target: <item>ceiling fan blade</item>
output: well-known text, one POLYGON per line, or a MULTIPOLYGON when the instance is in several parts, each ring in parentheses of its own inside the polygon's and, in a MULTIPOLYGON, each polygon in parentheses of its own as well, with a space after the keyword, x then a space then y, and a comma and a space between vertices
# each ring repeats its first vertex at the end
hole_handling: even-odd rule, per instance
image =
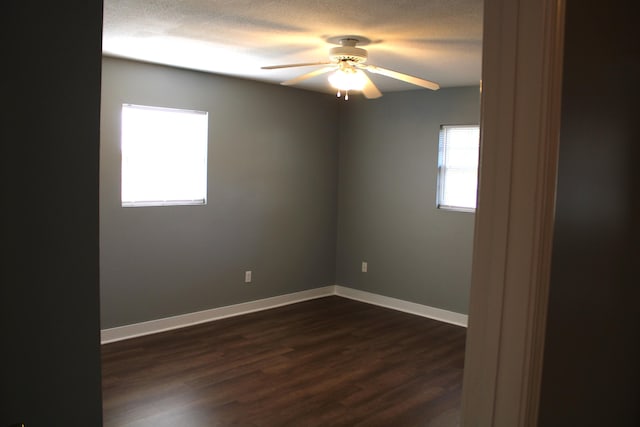
POLYGON ((264 66, 260 68, 263 69, 268 70, 273 69, 289 68, 296 67, 300 67, 318 65, 322 65, 331 64, 331 62, 325 61, 323 62, 304 63, 290 64, 278 65, 268 66, 264 66))
POLYGON ((361 71, 365 77, 365 82, 366 82, 364 87, 362 90, 362 94, 368 99, 373 99, 378 98, 382 96, 382 94, 379 90, 371 80, 365 73, 361 71))
POLYGON ((304 80, 326 73, 334 70, 337 68, 334 66, 330 66, 328 67, 324 67, 310 72, 294 78, 280 83, 287 86, 296 84, 304 80))
POLYGON ((441 87, 437 83, 402 73, 386 69, 371 65, 367 65, 362 67, 371 72, 389 77, 422 87, 433 90, 437 90, 441 87))

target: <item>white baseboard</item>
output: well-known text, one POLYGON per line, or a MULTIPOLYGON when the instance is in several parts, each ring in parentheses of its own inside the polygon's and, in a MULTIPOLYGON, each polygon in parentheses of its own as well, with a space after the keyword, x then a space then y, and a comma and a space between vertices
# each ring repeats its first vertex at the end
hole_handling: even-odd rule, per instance
POLYGON ((317 298, 334 295, 334 285, 288 294, 237 304, 190 313, 128 325, 101 330, 101 343, 103 344, 180 328, 220 319, 278 307, 317 298))
POLYGON ((336 285, 335 288, 335 295, 359 301, 421 316, 451 324, 467 327, 468 321, 468 315, 419 304, 355 289, 336 285))
POLYGON ((185 327, 220 319, 278 307, 317 298, 335 295, 416 315, 460 326, 466 327, 468 316, 462 314, 372 293, 336 285, 324 287, 247 302, 159 319, 101 330, 101 343, 104 344, 136 337, 185 327))

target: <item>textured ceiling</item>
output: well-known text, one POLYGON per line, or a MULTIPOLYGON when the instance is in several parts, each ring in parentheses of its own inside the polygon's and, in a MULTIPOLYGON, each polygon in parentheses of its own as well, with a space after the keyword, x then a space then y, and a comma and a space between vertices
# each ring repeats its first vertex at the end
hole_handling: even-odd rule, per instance
MULTIPOLYGON (((328 50, 336 45, 328 43, 326 39, 341 35, 359 35, 370 39, 371 43, 364 47, 369 53, 368 63, 434 81, 445 87, 476 85, 480 81, 482 36, 482 0, 306 0, 253 1, 249 0, 104 0, 103 50, 105 55, 122 57, 275 83, 312 71, 314 67, 306 67, 263 71, 260 66, 328 60, 328 50)), ((370 77, 383 92, 418 89, 418 87, 378 75, 370 77)), ((296 85, 303 89, 331 92, 325 74, 296 85)))

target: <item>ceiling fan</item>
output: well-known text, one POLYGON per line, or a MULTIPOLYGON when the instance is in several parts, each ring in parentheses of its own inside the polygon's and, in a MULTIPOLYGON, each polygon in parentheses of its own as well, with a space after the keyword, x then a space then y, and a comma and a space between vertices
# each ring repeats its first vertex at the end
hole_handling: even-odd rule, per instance
POLYGON ((281 83, 283 85, 293 85, 303 81, 326 73, 333 72, 329 77, 329 82, 337 91, 338 98, 344 93, 344 99, 348 100, 350 91, 361 91, 366 98, 370 99, 379 98, 383 95, 363 70, 382 75, 433 90, 439 90, 439 84, 406 74, 372 65, 366 63, 368 55, 366 50, 356 46, 357 44, 364 45, 368 44, 371 40, 360 36, 340 36, 327 39, 331 43, 341 45, 330 49, 329 56, 331 61, 277 65, 260 67, 264 69, 275 69, 325 65, 325 66, 281 83))

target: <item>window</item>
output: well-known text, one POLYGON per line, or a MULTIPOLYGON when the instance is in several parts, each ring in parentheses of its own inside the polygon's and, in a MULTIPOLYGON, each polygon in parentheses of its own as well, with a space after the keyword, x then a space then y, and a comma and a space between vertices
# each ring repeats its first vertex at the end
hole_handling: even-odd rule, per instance
POLYGON ((206 112, 123 104, 122 111, 121 143, 122 161, 121 203, 123 207, 183 205, 206 205, 207 181, 207 159, 208 113, 206 112))
POLYGON ((439 143, 439 147, 437 204, 439 208, 455 210, 472 211, 476 209, 477 180, 479 151, 479 126, 472 125, 464 126, 441 126, 439 143))

